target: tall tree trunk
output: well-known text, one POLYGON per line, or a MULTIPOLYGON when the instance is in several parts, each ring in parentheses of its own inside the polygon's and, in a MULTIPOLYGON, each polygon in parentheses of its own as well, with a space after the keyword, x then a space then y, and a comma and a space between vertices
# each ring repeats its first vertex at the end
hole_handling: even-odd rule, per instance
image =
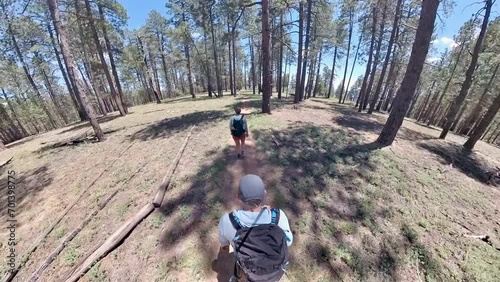
POLYGON ((322 57, 322 45, 320 48, 318 61, 317 64, 315 81, 314 86, 313 97, 316 97, 317 94, 319 89, 319 84, 320 72, 322 57))
POLYGON ((213 51, 215 68, 216 76, 216 83, 217 87, 218 97, 222 97, 223 95, 222 83, 221 78, 221 74, 219 64, 215 34, 214 22, 213 15, 213 5, 211 5, 209 9, 210 9, 209 15, 211 27, 211 32, 213 51))
POLYGON ((278 99, 281 99, 282 97, 283 71, 282 73, 283 65, 283 53, 284 49, 283 38, 283 10, 281 10, 280 15, 280 36, 279 34, 280 39, 279 46, 280 44, 279 55, 279 64, 277 72, 278 76, 277 89, 278 95, 278 99))
MULTIPOLYGON (((191 64, 191 59, 189 45, 190 40, 188 39, 190 35, 188 30, 184 36, 184 52, 187 60, 186 65, 188 73, 188 77, 189 91, 193 99, 196 98, 195 92, 194 89, 193 78, 191 64)), ((186 18, 184 10, 182 13, 182 21, 186 23, 186 18)), ((182 4, 180 8, 184 8, 184 4, 182 4)))
POLYGON ((483 107, 487 97, 487 95, 491 87, 493 81, 497 73, 498 69, 500 65, 498 62, 486 86, 485 87, 483 92, 478 102, 472 110, 470 114, 466 119, 464 128, 460 131, 460 134, 468 134, 473 128, 474 123, 478 120, 479 116, 480 116, 482 107, 483 107))
POLYGON ((333 84, 335 69, 336 64, 337 52, 338 46, 335 46, 334 51, 334 55, 333 59, 331 75, 330 78, 328 91, 327 98, 330 98, 331 96, 333 84))
POLYGON ((377 140, 377 142, 387 147, 392 144, 398 131, 402 124, 421 74, 428 51, 434 28, 434 24, 437 13, 437 9, 439 5, 440 0, 423 0, 422 5, 419 22, 416 33, 408 66, 403 80, 397 94, 389 117, 382 131, 377 140))
POLYGON ((256 80, 257 80, 256 76, 255 63, 254 46, 253 42, 253 38, 252 35, 249 39, 250 53, 251 59, 252 85, 253 95, 257 94, 256 93, 256 80))
POLYGON ((312 59, 308 70, 308 74, 307 85, 305 89, 307 95, 304 95, 304 101, 306 98, 310 98, 312 93, 314 81, 314 76, 316 68, 317 59, 318 58, 314 55, 312 59))
POLYGON ((82 100, 82 105, 89 119, 91 125, 94 130, 96 137, 100 142, 105 140, 104 134, 97 121, 93 108, 91 107, 86 94, 82 80, 74 64, 73 55, 69 47, 67 40, 67 35, 65 27, 62 23, 60 19, 59 12, 57 5, 57 0, 47 0, 49 8, 59 41, 60 46, 64 61, 67 67, 68 74, 71 80, 74 81, 75 89, 75 94, 80 96, 81 102, 82 100))
MULTIPOLYGON (((167 86, 167 91, 169 98, 172 98, 172 87, 171 82, 169 78, 166 60, 164 52, 164 38, 162 34, 161 33, 158 37, 159 43, 159 49, 161 57, 163 70, 165 79, 165 82, 167 86)), ((205 52, 207 52, 206 47, 206 39, 205 42, 205 52)), ((207 58, 207 64, 209 63, 207 58)))
POLYGON ((64 121, 64 125, 68 124, 69 122, 63 107, 59 102, 57 99, 56 95, 47 75, 45 71, 41 65, 40 67, 40 71, 42 75, 44 82, 46 88, 53 103, 55 107, 55 109, 59 117, 64 121))
POLYGON ((497 95, 492 104, 488 109, 486 113, 477 126, 473 131, 470 136, 470 137, 463 146, 464 148, 471 151, 477 142, 481 137, 495 117, 500 108, 500 95, 497 95))
POLYGON ((145 65, 145 76, 146 76, 145 80, 148 87, 149 88, 145 90, 151 95, 151 92, 153 92, 157 104, 161 104, 161 100, 159 94, 156 89, 153 79, 151 63, 148 59, 149 50, 150 49, 143 45, 142 40, 139 36, 137 36, 137 40, 139 49, 143 57, 143 61, 145 65), (148 54, 145 53, 148 52, 148 54))
POLYGON ((270 100, 272 91, 272 84, 271 61, 271 32, 269 24, 269 0, 262 0, 262 62, 263 66, 262 70, 263 74, 263 85, 262 108, 262 112, 270 114, 271 110, 270 100))
MULTIPOLYGON (((14 137, 17 140, 22 139, 25 135, 24 133, 25 131, 18 119, 17 122, 17 127, 14 122, 10 117, 2 104, 0 104, 0 121, 5 121, 7 124, 11 129, 13 131, 14 137)), ((7 96, 3 88, 1 88, 2 93, 4 97, 7 101, 7 96)), ((10 103, 8 102, 8 105, 12 112, 15 119, 17 119, 13 114, 15 113, 12 109, 10 103)))
POLYGON ((349 13, 349 28, 348 43, 346 59, 344 74, 342 82, 342 86, 340 92, 339 99, 339 103, 342 103, 343 99, 344 89, 347 91, 345 82, 346 82, 347 73, 349 61, 350 52, 352 36, 354 23, 353 20, 353 13, 352 9, 349 13))
POLYGON ((307 65, 308 58, 309 54, 310 32, 311 27, 312 9, 312 4, 313 0, 307 0, 308 5, 307 10, 307 16, 306 31, 304 45, 304 56, 302 64, 301 79, 300 83, 299 96, 299 100, 302 101, 304 97, 305 84, 307 65))
POLYGON ((234 29, 233 28, 232 35, 232 60, 233 68, 232 66, 233 74, 233 88, 234 96, 238 95, 237 94, 237 88, 238 84, 237 75, 236 69, 237 71, 236 62, 236 47, 235 43, 236 41, 236 37, 234 29))
MULTIPOLYGON (((363 34, 361 31, 360 34, 358 44, 356 48, 356 51, 352 66, 349 77, 348 82, 346 86, 346 90, 350 89, 349 88, 353 73, 357 60, 361 43, 362 42, 363 34)), ((347 92, 345 96, 344 94, 344 97, 342 101, 342 104, 344 104, 347 96, 347 92)))
POLYGON ((363 110, 365 110, 368 105, 368 101, 372 91, 373 84, 375 80, 376 71, 379 63, 380 54, 383 37, 383 36, 385 29, 385 22, 387 13, 387 1, 384 1, 384 9, 382 15, 382 20, 380 24, 379 36, 378 38, 377 47, 374 58, 370 79, 368 84, 364 101, 363 110))
POLYGON ((302 1, 299 1, 299 14, 298 43, 297 62, 296 81, 294 97, 294 103, 298 103, 301 101, 300 96, 301 80, 302 76, 301 72, 302 68, 303 48, 303 32, 304 10, 304 5, 302 1))
POLYGON ((110 41, 107 33, 106 22, 102 5, 100 1, 96 1, 100 17, 101 23, 101 29, 102 29, 106 47, 107 50, 112 72, 117 89, 120 102, 121 105, 125 114, 128 114, 128 109, 124 94, 121 85, 120 81, 116 67, 112 49, 110 41))
POLYGON ((85 0, 85 5, 87 13, 88 22, 90 27, 92 36, 94 41, 94 43, 97 49, 101 64, 109 86, 112 98, 114 99, 116 103, 121 116, 125 116, 126 112, 122 104, 119 96, 115 88, 111 74, 108 68, 107 63, 105 59, 102 47, 100 43, 96 27, 95 26, 91 8, 89 0, 85 0))
POLYGON ((472 84, 473 75, 475 71, 478 59, 479 54, 481 50, 484 37, 486 33, 487 28, 491 10, 493 4, 493 0, 485 0, 485 16, 484 16, 480 32, 477 39, 472 56, 470 64, 466 72, 466 75, 459 94, 453 101, 449 110, 446 116, 446 121, 442 131, 439 138, 444 139, 449 131, 454 120, 460 108, 465 100, 469 90, 472 84))
POLYGON ((373 49, 375 41, 375 37, 377 21, 377 9, 373 7, 372 14, 372 18, 371 37, 367 63, 365 72, 362 84, 359 95, 359 105, 358 112, 361 112, 365 106, 364 105, 366 100, 368 99, 364 97, 370 95, 367 91, 367 87, 368 79, 370 75, 371 67, 373 56, 373 49))
POLYGON ((81 102, 77 98, 73 90, 73 87, 70 82, 68 78, 66 70, 64 68, 57 46, 56 40, 55 40, 51 25, 51 21, 47 21, 47 25, 46 27, 48 31, 51 42, 52 47, 61 73, 64 80, 74 106, 78 114, 81 121, 87 120, 87 118, 84 111, 81 106, 81 102))
POLYGON ((450 84, 454 76, 457 67, 460 61, 461 56, 465 47, 465 43, 462 43, 458 54, 457 59, 452 69, 450 76, 447 81, 445 86, 438 100, 437 104, 434 105, 430 111, 430 117, 428 121, 427 126, 434 124, 438 110, 442 103, 444 98, 446 95, 450 84))
POLYGON ((17 126, 20 130, 22 133, 22 135, 23 137, 29 135, 28 131, 26 130, 20 121, 17 112, 12 105, 12 104, 5 91, 4 88, 0 88, 1 91, 3 96, 6 101, 9 108, 15 121, 16 121, 17 126))
MULTIPOLYGON (((233 81, 233 66, 231 58, 231 51, 232 47, 230 35, 227 41, 228 47, 228 53, 229 61, 228 59, 229 67, 229 76, 230 92, 232 96, 235 96, 233 81)), ((230 27, 229 20, 228 18, 227 24, 228 36, 230 33, 230 27)))
POLYGON ((42 109, 47 116, 52 129, 57 127, 56 121, 47 107, 38 87, 34 81, 33 77, 30 73, 27 65, 24 60, 24 57, 20 50, 16 37, 6 10, 5 3, 2 1, 0 5, 2 9, 7 26, 7 32, 10 36, 11 42, 14 48, 16 54, 22 67, 27 79, 31 86, 35 94, 39 100, 39 103, 37 103, 42 109))
POLYGON ((416 119, 417 121, 421 121, 421 120, 426 109, 428 108, 430 99, 431 96, 437 81, 435 80, 434 80, 426 94, 427 94, 424 100, 424 101, 418 111, 417 110, 416 119))
POLYGON ((396 9, 396 13, 394 18, 393 25, 388 45, 386 54, 381 72, 374 95, 369 107, 368 114, 372 113, 379 98, 386 71, 388 66, 391 54, 392 47, 395 41, 397 41, 398 27, 400 15, 402 0, 397 0, 396 9))

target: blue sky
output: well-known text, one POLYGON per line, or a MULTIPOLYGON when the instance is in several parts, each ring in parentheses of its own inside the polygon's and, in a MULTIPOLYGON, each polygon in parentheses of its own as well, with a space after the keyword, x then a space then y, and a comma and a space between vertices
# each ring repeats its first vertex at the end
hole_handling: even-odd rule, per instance
MULTIPOLYGON (((465 21, 471 18, 472 14, 476 13, 483 5, 480 1, 464 0, 455 0, 456 5, 448 16, 445 16, 442 5, 439 10, 439 15, 442 21, 437 19, 436 39, 433 44, 428 56, 428 61, 435 61, 446 48, 451 48, 455 45, 453 38, 465 21), (470 3, 480 2, 475 5, 470 3)), ((128 27, 131 29, 138 28, 144 24, 148 15, 151 10, 156 10, 162 14, 166 14, 165 1, 161 0, 118 0, 127 10, 129 16, 128 27)), ((359 76, 363 74, 365 66, 357 64, 354 69, 353 77, 353 81, 359 76)), ((493 8, 491 19, 500 16, 500 5, 497 0, 493 8)), ((340 61, 337 70, 337 74, 343 74, 344 65, 345 61, 340 61)), ((331 67, 331 61, 334 56, 328 55, 324 58, 323 62, 331 67)), ((353 44, 357 44, 357 35, 353 35, 353 44)), ((333 85, 337 86, 340 82, 340 78, 337 78, 333 85)), ((351 68, 349 66, 349 73, 351 68)), ((352 58, 349 60, 352 62, 352 58)))

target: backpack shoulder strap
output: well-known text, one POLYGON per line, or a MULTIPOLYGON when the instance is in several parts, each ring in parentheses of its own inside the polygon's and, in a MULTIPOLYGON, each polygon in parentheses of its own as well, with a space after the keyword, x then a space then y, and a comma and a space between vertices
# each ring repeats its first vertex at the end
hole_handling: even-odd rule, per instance
POLYGON ((272 214, 271 220, 271 224, 276 225, 279 223, 280 215, 280 210, 278 208, 274 208, 272 209, 271 210, 271 216, 272 214))
POLYGON ((243 228, 243 227, 240 222, 239 218, 234 214, 234 210, 233 212, 229 213, 229 218, 231 222, 231 223, 236 230, 243 228))

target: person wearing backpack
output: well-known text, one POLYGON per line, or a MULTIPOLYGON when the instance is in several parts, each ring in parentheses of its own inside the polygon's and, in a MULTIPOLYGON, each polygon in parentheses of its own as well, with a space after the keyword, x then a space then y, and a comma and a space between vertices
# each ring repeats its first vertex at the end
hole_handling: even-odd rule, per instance
POLYGON ((247 122, 245 116, 241 114, 241 108, 237 107, 235 110, 235 115, 232 116, 230 120, 230 129, 232 137, 235 142, 236 148, 235 148, 239 158, 244 157, 244 152, 245 140, 248 135, 248 127, 247 122))
POLYGON ((274 282, 279 281, 285 272, 288 261, 288 247, 293 243, 293 235, 290 228, 288 219, 284 212, 276 208, 270 208, 262 205, 266 192, 264 184, 260 176, 249 174, 240 179, 238 197, 242 204, 242 208, 223 215, 219 223, 219 241, 221 245, 221 251, 229 251, 230 243, 234 250, 236 262, 234 268, 234 274, 229 282, 241 282, 245 281, 254 282, 274 282))

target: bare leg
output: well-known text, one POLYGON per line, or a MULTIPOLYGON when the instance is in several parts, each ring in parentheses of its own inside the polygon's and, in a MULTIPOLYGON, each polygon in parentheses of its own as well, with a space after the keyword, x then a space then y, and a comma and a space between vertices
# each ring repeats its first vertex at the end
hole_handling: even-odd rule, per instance
POLYGON ((239 140, 235 140, 235 149, 238 155, 240 154, 241 150, 241 141, 239 140))
POLYGON ((243 139, 242 141, 241 139, 241 144, 240 149, 241 155, 244 156, 245 144, 245 139, 243 139))

